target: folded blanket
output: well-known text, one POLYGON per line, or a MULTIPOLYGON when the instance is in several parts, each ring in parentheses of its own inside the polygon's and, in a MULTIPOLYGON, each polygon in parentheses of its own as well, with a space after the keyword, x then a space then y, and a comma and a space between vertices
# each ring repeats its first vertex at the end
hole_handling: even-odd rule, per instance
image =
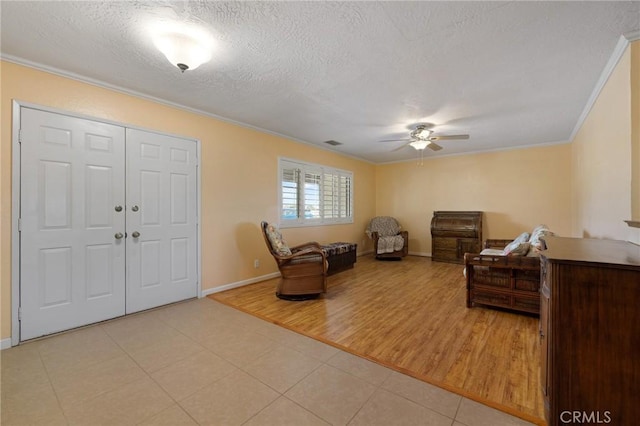
POLYGON ((400 235, 394 235, 396 236, 379 237, 378 242, 377 250, 377 254, 390 253, 396 251, 398 251, 402 249, 404 245, 404 238, 400 235))

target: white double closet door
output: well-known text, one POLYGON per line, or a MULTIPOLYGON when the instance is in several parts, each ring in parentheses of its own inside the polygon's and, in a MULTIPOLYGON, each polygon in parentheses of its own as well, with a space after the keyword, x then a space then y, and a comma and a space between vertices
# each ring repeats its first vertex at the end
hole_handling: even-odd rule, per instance
POLYGON ((197 143, 193 140, 184 139, 23 107, 20 113, 20 297, 20 340, 25 340, 198 296, 197 205, 197 143))

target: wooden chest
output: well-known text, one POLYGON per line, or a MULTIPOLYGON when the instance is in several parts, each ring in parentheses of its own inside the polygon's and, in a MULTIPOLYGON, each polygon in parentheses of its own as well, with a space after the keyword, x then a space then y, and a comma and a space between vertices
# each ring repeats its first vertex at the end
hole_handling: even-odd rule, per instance
POLYGON ((435 261, 455 263, 463 263, 465 252, 476 253, 481 252, 482 246, 482 217, 483 213, 479 211, 434 211, 433 217, 431 221, 432 251, 432 260, 435 261))

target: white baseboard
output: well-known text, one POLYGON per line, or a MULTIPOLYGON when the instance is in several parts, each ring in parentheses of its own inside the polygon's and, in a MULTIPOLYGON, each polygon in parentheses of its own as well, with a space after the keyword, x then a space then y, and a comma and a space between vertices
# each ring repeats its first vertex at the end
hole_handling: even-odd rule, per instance
POLYGON ((205 289, 201 291, 202 297, 212 294, 228 290, 263 281, 270 279, 276 278, 280 276, 280 272, 275 272, 270 274, 264 275, 257 277, 232 283, 208 289, 205 289))
POLYGON ((0 342, 0 350, 3 350, 8 349, 12 347, 11 342, 12 339, 9 337, 10 338, 1 339, 0 342))
MULTIPOLYGON (((236 288, 271 279, 276 278, 280 276, 280 272, 276 272, 269 274, 260 276, 249 279, 227 284, 212 288, 208 289, 201 290, 201 297, 205 297, 212 294, 236 288)), ((431 253, 415 252, 409 252, 409 255, 425 257, 431 257, 431 253)), ((358 257, 366 255, 373 254, 373 250, 367 250, 369 251, 359 252, 357 255, 358 257)), ((10 344, 10 338, 9 341, 10 344)))
MULTIPOLYGON (((423 252, 415 252, 409 251, 408 254, 414 256, 427 257, 431 257, 431 253, 423 252)), ((375 252, 372 250, 367 250, 369 251, 360 252, 356 255, 359 257, 361 256, 373 254, 375 252)))
POLYGON ((409 251, 408 254, 414 256, 427 257, 431 257, 431 253, 421 252, 415 252, 409 251))

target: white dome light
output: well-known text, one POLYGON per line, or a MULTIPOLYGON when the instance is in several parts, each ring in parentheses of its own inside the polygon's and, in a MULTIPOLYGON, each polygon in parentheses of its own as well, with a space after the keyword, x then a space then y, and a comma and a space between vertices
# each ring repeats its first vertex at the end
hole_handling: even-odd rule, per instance
POLYGON ((166 57, 171 63, 181 69, 183 73, 186 69, 193 70, 212 59, 213 44, 211 36, 204 31, 197 28, 179 24, 170 25, 166 24, 156 26, 152 31, 154 44, 166 57))
POLYGON ((411 142, 408 144, 417 150, 424 150, 431 142, 428 140, 416 140, 411 142))

